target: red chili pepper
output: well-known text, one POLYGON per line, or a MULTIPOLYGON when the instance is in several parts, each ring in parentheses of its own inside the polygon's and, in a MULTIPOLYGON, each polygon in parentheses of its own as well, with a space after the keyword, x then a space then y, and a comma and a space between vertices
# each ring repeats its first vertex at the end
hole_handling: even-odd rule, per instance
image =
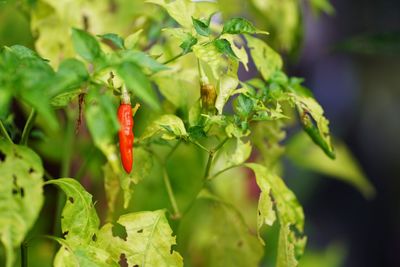
POLYGON ((120 129, 118 134, 119 136, 119 142, 120 152, 122 164, 126 172, 130 173, 132 169, 133 159, 133 148, 134 136, 132 131, 134 123, 133 120, 131 105, 127 104, 121 103, 118 110, 118 119, 120 123, 120 129))

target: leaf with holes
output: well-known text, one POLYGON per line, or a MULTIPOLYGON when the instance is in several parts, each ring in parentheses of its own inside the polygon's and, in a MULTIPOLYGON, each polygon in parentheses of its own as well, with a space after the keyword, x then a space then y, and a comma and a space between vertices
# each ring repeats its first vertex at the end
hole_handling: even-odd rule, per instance
POLYGON ((65 239, 70 246, 75 245, 92 240, 93 235, 96 234, 99 227, 99 220, 96 211, 92 202, 92 196, 75 180, 71 178, 62 178, 51 180, 46 182, 46 184, 52 184, 56 185, 62 189, 66 195, 66 202, 62 212, 61 227, 65 239))
POLYGON ((14 251, 21 243, 36 220, 43 203, 42 185, 43 169, 42 163, 39 157, 31 150, 24 146, 14 145, 0 139, 0 229, 0 240, 4 247, 6 259, 5 263, 7 267, 12 267, 15 257, 14 251))
POLYGON ((175 245, 175 238, 169 225, 164 210, 158 210, 156 211, 148 211, 126 214, 121 216, 117 221, 119 225, 124 227, 126 232, 126 237, 122 238, 118 236, 113 236, 113 225, 109 223, 103 226, 99 234, 98 242, 105 249, 111 253, 114 260, 119 260, 121 253, 125 255, 127 262, 129 266, 152 267, 152 266, 163 267, 169 266, 174 267, 183 266, 183 259, 179 253, 171 249, 171 246, 175 245))

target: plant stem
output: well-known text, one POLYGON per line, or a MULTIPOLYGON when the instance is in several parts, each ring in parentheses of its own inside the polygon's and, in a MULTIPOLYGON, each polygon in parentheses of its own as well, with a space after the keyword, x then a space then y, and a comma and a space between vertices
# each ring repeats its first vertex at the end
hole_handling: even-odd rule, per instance
POLYGON ((174 214, 172 216, 173 219, 180 219, 181 217, 181 216, 172 188, 168 174, 166 169, 164 166, 163 171, 163 175, 164 183, 165 183, 169 199, 171 203, 173 210, 174 214))
POLYGON ((211 167, 213 159, 214 159, 215 154, 219 149, 223 147, 223 145, 227 142, 229 138, 227 136, 224 140, 213 149, 210 151, 209 152, 209 156, 207 161, 206 168, 204 176, 204 180, 207 180, 209 177, 211 167))
POLYGON ((31 129, 32 129, 34 121, 36 117, 36 111, 33 107, 31 111, 31 112, 27 120, 23 130, 21 139, 20 144, 23 145, 27 145, 27 143, 31 129))
POLYGON ((168 60, 162 63, 164 65, 165 65, 174 61, 184 55, 185 54, 181 53, 168 60))
POLYGON ((214 157, 214 152, 210 152, 208 158, 205 171, 204 177, 204 181, 208 179, 211 167, 212 162, 214 157))
POLYGON ((28 265, 28 247, 26 241, 23 241, 20 246, 21 254, 21 267, 27 267, 28 265))
MULTIPOLYGON (((74 133, 74 125, 73 120, 67 112, 66 132, 64 145, 63 150, 63 155, 61 164, 60 177, 64 178, 69 176, 71 161, 71 155, 72 153, 75 134, 74 133)), ((62 210, 65 200, 65 196, 59 189, 57 192, 57 200, 55 218, 55 222, 53 232, 54 236, 61 236, 61 216, 62 210)))
POLYGON ((13 143, 13 142, 6 129, 3 124, 1 120, 0 121, 0 130, 4 137, 11 143, 13 143))
POLYGON ((227 171, 233 168, 239 167, 242 165, 240 164, 238 165, 233 165, 225 168, 219 171, 210 177, 209 177, 206 179, 211 180, 215 178, 226 171, 227 171))
POLYGON ((181 143, 181 140, 178 140, 178 141, 173 147, 170 152, 169 152, 165 158, 165 160, 163 161, 167 161, 172 155, 174 153, 181 143))
POLYGON ((191 144, 192 143, 201 149, 207 152, 208 153, 210 153, 210 150, 205 147, 198 142, 196 141, 190 140, 191 144))

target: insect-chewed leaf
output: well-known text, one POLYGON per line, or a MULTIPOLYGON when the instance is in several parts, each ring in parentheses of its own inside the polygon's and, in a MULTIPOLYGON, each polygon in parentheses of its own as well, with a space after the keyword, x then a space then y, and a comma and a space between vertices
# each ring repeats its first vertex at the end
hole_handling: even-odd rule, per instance
POLYGON ((262 191, 259 203, 259 213, 258 226, 261 227, 263 222, 268 225, 272 225, 275 220, 275 214, 273 211, 273 207, 271 197, 274 199, 276 216, 279 218, 280 230, 278 246, 277 266, 282 267, 293 267, 298 265, 298 260, 303 254, 306 242, 306 237, 303 236, 304 220, 304 215, 303 210, 292 191, 288 189, 282 179, 275 174, 271 172, 265 167, 261 165, 253 163, 245 164, 255 172, 257 183, 262 191))
POLYGON ((98 217, 92 201, 92 196, 84 189, 80 183, 73 179, 69 178, 62 178, 51 180, 46 182, 46 184, 52 184, 56 185, 62 189, 66 195, 66 202, 62 212, 61 227, 65 239, 69 245, 74 246, 77 244, 86 243, 90 241, 97 232, 99 225, 99 219, 98 217))
POLYGON ((4 247, 6 259, 5 263, 7 267, 13 266, 15 257, 14 250, 19 246, 30 229, 36 220, 43 203, 42 185, 43 179, 43 167, 40 159, 33 151, 26 147, 10 144, 5 141, 0 139, 0 232, 0 240, 4 247))
POLYGON ((109 224, 104 225, 99 233, 98 240, 102 247, 111 253, 114 260, 119 260, 121 253, 125 255, 129 266, 153 267, 154 266, 162 267, 166 266, 176 267, 183 266, 183 261, 181 255, 177 252, 172 250, 171 246, 175 245, 175 238, 169 225, 164 210, 151 211, 133 213, 122 215, 118 220, 118 224, 124 228, 126 236, 122 238, 118 236, 114 236, 112 231, 113 225, 109 224))
POLYGON ((140 138, 140 140, 145 140, 154 137, 160 137, 165 140, 171 140, 185 136, 187 136, 187 134, 183 121, 178 117, 174 115, 164 115, 154 121, 146 128, 144 132, 140 138))
POLYGON ((275 51, 263 41, 252 36, 246 35, 245 37, 247 41, 249 49, 254 62, 257 68, 263 77, 265 81, 268 81, 274 72, 281 69, 283 64, 282 60, 279 54, 275 51))

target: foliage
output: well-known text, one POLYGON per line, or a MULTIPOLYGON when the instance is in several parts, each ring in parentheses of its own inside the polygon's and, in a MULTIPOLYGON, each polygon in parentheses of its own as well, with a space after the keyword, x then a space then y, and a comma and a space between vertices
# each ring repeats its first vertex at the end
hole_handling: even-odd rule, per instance
MULTIPOLYGON (((14 265, 18 249, 37 219, 44 200, 43 186, 56 185, 65 195, 65 204, 59 192, 55 224, 60 221, 61 235, 55 232, 49 237, 60 245, 54 258, 54 266, 117 266, 125 260, 129 266, 186 266, 259 266, 265 249, 277 247, 276 266, 297 266, 306 246, 303 210, 295 195, 285 184, 280 162, 284 153, 281 142, 285 137, 285 131, 297 118, 308 138, 291 138, 288 147, 288 156, 302 166, 346 180, 368 197, 374 192, 345 145, 337 145, 337 158, 332 144, 327 120, 321 107, 299 78, 287 76, 284 72, 284 62, 276 48, 283 44, 285 49, 293 48, 299 32, 301 14, 298 1, 248 1, 272 23, 267 32, 257 23, 233 15, 235 11, 222 7, 225 1, 213 2, 192 2, 187 0, 109 1, 72 1, 38 0, 26 2, 24 6, 29 13, 32 31, 36 34, 35 51, 20 45, 4 46, 0 54, 0 113, 2 138, 0 142, 0 168, 2 187, 0 197, 0 239, 4 247, 6 267, 14 265), (116 112, 121 91, 126 88, 134 102, 142 104, 135 117, 134 167, 130 174, 124 173, 119 159, 116 137, 119 127, 116 112), (23 111, 32 109, 21 136, 19 145, 18 129, 13 122, 13 102, 23 111), (260 194, 254 194, 258 201, 250 201, 245 192, 249 186, 243 178, 243 169, 253 170, 260 194), (40 158, 47 162, 57 162, 61 170, 56 179, 44 170, 40 158), (279 228, 279 237, 276 244, 265 238, 265 229, 279 228), (246 82, 237 76, 240 67, 256 74, 246 82), (90 193, 96 186, 104 188, 105 197, 90 193), (254 62, 255 70, 251 69, 249 62, 254 62), (30 129, 34 126, 39 138, 30 129), (74 172, 73 164, 81 166, 74 172), (75 120, 77 136, 73 130, 75 120)), ((332 12, 327 1, 310 1, 316 11, 332 12)))

